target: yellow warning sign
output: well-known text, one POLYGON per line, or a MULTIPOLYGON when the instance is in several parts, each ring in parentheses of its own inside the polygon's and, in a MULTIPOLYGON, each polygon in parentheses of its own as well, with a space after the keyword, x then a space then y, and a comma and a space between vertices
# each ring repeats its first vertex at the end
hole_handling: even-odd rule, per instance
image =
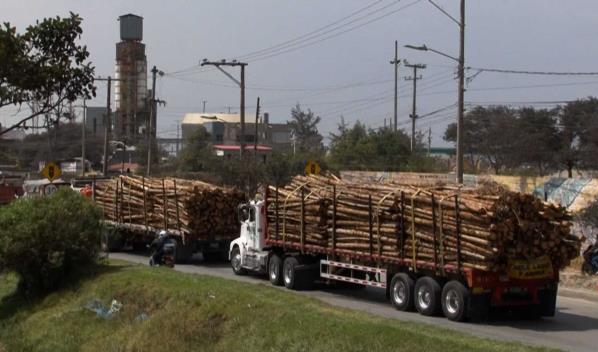
POLYGON ((508 273, 510 278, 517 279, 538 279, 549 278, 553 276, 553 269, 551 261, 548 256, 543 256, 535 259, 525 260, 520 260, 510 259, 508 262, 508 273))
POLYGON ((313 161, 309 160, 311 161, 308 161, 305 167, 305 173, 308 175, 319 175, 321 170, 320 166, 317 162, 313 161))
POLYGON ((51 182, 61 177, 62 172, 59 166, 53 162, 50 162, 46 164, 46 166, 42 169, 41 174, 41 175, 46 178, 51 182))

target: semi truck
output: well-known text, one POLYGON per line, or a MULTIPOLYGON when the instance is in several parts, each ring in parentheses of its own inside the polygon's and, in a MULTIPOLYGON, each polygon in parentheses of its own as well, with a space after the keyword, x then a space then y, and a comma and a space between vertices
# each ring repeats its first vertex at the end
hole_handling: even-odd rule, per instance
POLYGON ((239 206, 238 215, 241 222, 240 236, 230 243, 229 257, 234 274, 243 275, 250 271, 265 274, 273 285, 282 286, 292 290, 310 289, 317 280, 327 283, 339 282, 385 289, 387 297, 394 308, 401 311, 416 311, 425 316, 443 315, 451 321, 484 320, 492 308, 516 309, 521 308, 526 315, 535 317, 554 316, 559 276, 558 270, 553 270, 552 264, 521 260, 511 269, 497 272, 419 261, 406 258, 391 259, 382 256, 346 250, 320 247, 302 243, 285 241, 277 235, 268 236, 268 208, 265 200, 254 200, 239 206))

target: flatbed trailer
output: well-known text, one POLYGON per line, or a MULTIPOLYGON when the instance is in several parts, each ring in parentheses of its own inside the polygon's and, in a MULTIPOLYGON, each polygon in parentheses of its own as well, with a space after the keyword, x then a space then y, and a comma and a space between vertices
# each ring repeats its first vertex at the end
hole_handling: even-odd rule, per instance
MULTIPOLYGON (((311 288, 316 280, 327 282, 339 281, 362 286, 369 286, 385 289, 387 297, 395 308, 402 311, 416 310, 423 315, 443 315, 453 321, 478 320, 484 319, 492 308, 521 309, 530 317, 554 316, 559 276, 558 271, 552 269, 552 264, 546 265, 531 262, 510 272, 492 272, 450 264, 441 264, 438 260, 430 261, 414 260, 400 250, 398 257, 379 255, 370 245, 370 250, 365 252, 317 246, 301 242, 284 240, 277 229, 272 237, 268 235, 267 208, 266 202, 259 200, 240 206, 239 217, 242 221, 240 237, 231 242, 229 255, 233 271, 238 275, 250 271, 266 273, 273 285, 283 285, 290 289, 299 290, 311 288)), ((279 214, 273 214, 277 220, 279 214)))

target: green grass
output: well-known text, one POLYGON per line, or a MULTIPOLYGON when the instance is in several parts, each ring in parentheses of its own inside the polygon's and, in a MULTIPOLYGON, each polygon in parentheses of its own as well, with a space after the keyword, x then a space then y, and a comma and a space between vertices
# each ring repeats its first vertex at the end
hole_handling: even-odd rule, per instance
POLYGON ((431 326, 375 317, 367 314, 330 306, 319 301, 264 285, 247 284, 212 277, 183 274, 167 269, 157 269, 113 261, 96 276, 34 302, 27 302, 12 294, 18 281, 14 275, 0 276, 0 350, 13 351, 279 351, 497 351, 539 351, 544 349, 526 347, 520 344, 499 342, 478 338, 431 326), (99 299, 107 305, 114 298, 123 303, 123 309, 115 318, 108 320, 101 319, 83 306, 92 299, 99 299), (144 321, 134 319, 141 313, 146 313, 150 318, 144 321))

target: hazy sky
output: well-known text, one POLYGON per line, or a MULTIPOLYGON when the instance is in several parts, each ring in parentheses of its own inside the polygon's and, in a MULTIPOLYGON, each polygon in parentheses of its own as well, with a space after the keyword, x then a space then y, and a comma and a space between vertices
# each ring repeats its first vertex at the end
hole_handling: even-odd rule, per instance
MULTIPOLYGON (((382 0, 378 1, 336 0, 273 0, 131 1, 1 0, 0 19, 11 23, 20 31, 37 19, 76 12, 84 18, 82 42, 88 46, 98 76, 114 75, 115 44, 119 39, 118 15, 134 13, 144 17, 144 42, 147 47, 148 67, 155 65, 168 74, 158 80, 157 95, 169 104, 159 112, 158 134, 173 136, 176 132, 176 122, 187 112, 201 112, 203 99, 207 101, 207 112, 238 111, 239 91, 221 72, 196 68, 201 58, 232 59, 304 36, 271 54, 247 58, 247 102, 250 117, 254 115, 256 97, 261 96, 263 111, 269 111, 272 121, 281 122, 289 119, 291 106, 298 103, 322 117, 320 131, 325 135, 334 130, 342 114, 348 123, 358 120, 378 128, 393 114, 393 68, 389 61, 394 54, 394 39, 400 43, 399 56, 413 63, 427 64, 418 91, 418 114, 422 115, 457 102, 455 62, 429 52, 418 52, 403 48, 405 44, 424 44, 454 56, 458 55, 458 26, 426 0, 382 0)), ((466 6, 466 66, 476 67, 547 71, 598 71, 598 0, 468 0, 466 6)), ((465 102, 520 104, 524 102, 543 107, 553 105, 537 103, 568 100, 598 94, 598 76, 534 76, 483 72, 469 83, 465 102)), ((432 126, 434 144, 442 145, 441 136, 447 123, 455 119, 455 108, 418 120, 418 129, 425 130, 432 126)), ((400 67, 399 127, 409 129, 408 115, 411 110, 411 83, 402 80, 412 72, 400 67)), ((435 0, 456 18, 459 13, 459 0, 435 0)), ((0 109, 0 122, 6 124, 15 120, 13 108, 0 109)), ((105 83, 99 82, 96 106, 105 104, 105 83)), ((468 77, 477 72, 469 70, 468 77)))

